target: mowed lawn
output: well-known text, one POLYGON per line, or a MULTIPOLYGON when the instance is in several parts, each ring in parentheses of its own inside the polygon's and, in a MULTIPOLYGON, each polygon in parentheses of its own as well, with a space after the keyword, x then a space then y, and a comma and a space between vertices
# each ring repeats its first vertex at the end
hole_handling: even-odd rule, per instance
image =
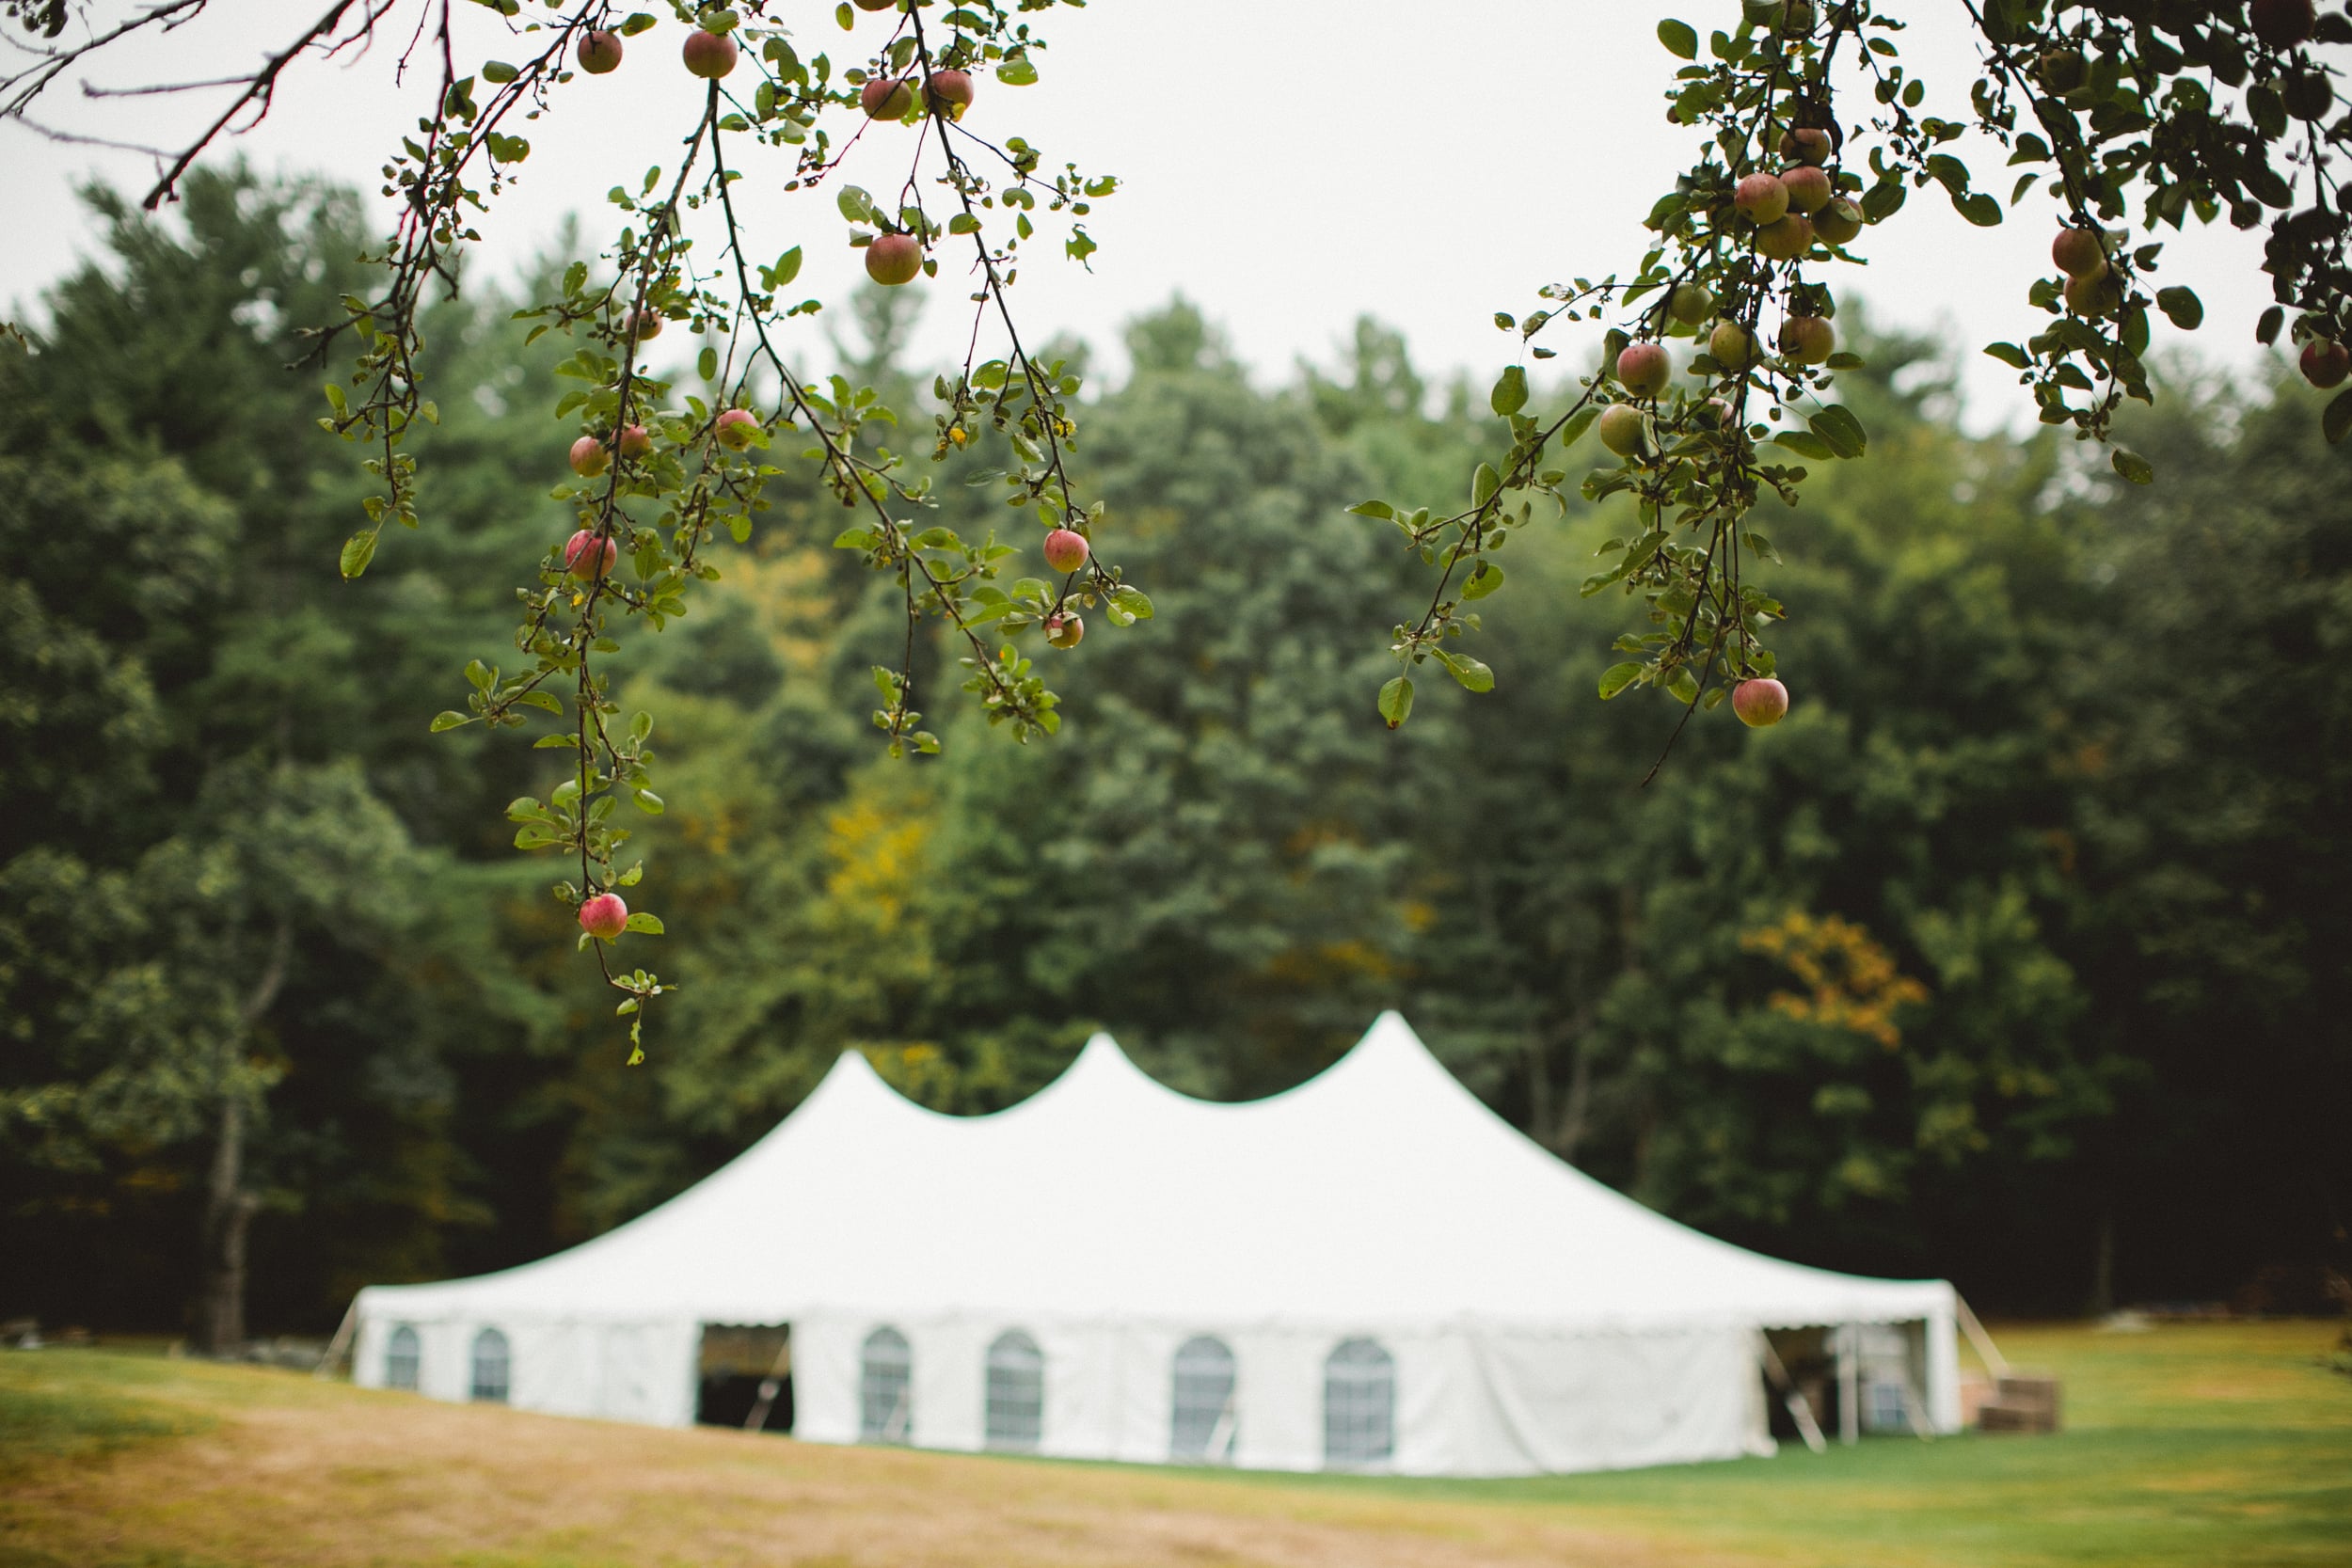
POLYGON ((431 1565, 435 1568, 979 1568, 1111 1564, 1155 1568, 1454 1568, 1458 1565, 1966 1565, 2352 1564, 2352 1379, 2325 1368, 2340 1324, 2173 1324, 2131 1337, 2074 1328, 2010 1329, 1999 1337, 2013 1361, 2056 1369, 2066 1380, 2068 1431, 2056 1437, 1882 1438, 1817 1457, 1794 1448, 1774 1459, 1597 1476, 1477 1483, 1227 1474, 816 1446, 719 1431, 664 1432, 439 1403, 290 1374, 92 1350, 0 1354, 0 1568, 243 1568, 246 1565, 431 1565))

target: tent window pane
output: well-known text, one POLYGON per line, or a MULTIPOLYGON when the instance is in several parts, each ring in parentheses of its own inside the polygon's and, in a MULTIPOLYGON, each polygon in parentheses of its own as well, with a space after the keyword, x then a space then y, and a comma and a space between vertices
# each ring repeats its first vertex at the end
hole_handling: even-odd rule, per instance
POLYGON ((507 1338, 496 1328, 485 1328, 477 1335, 472 1349, 470 1396, 474 1401, 502 1403, 508 1402, 510 1384, 510 1355, 507 1338))
POLYGON ((1359 1338, 1343 1341, 1327 1360, 1325 1396, 1326 1467, 1342 1468, 1385 1464, 1393 1454, 1395 1367, 1391 1355, 1374 1341, 1359 1338))
POLYGON ((989 1348, 986 1364, 986 1446, 993 1449, 1035 1451, 1041 1441, 1044 1358, 1034 1339, 1020 1331, 1010 1331, 999 1337, 989 1348))
POLYGON ((1220 1339, 1200 1336, 1185 1342, 1176 1353, 1173 1363, 1171 1457, 1177 1463, 1230 1463, 1232 1457, 1235 1429, 1236 1364, 1232 1354, 1220 1339))
POLYGON ((861 1442, 907 1443, 911 1430, 911 1347, 902 1333, 884 1325, 872 1331, 864 1342, 861 1364, 861 1442))
POLYGON ((409 1325, 400 1325, 394 1329, 388 1345, 385 1367, 385 1386, 391 1389, 414 1391, 420 1386, 421 1346, 418 1333, 409 1325))

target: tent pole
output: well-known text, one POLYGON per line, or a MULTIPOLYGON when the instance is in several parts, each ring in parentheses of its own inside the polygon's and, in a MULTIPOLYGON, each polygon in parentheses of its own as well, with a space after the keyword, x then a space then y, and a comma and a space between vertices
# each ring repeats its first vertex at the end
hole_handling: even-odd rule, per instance
POLYGON ((1840 1411, 1840 1443, 1852 1445, 1858 1440, 1859 1423, 1859 1385, 1858 1325, 1850 1323, 1840 1326, 1837 1359, 1840 1411))
POLYGON ((354 1331, 357 1309, 357 1296, 355 1295, 335 1334, 313 1371, 314 1378, 325 1378, 344 1354, 354 1331))
POLYGON ((1785 1405, 1810 1451, 1817 1454, 1826 1453, 1828 1446, 1807 1402, 1796 1386, 1772 1344, 1767 1332, 1758 1330, 1758 1340, 1767 1372, 1772 1381, 1782 1389, 1785 1405))
POLYGON ((744 1423, 744 1431, 761 1432, 773 1402, 780 1394, 782 1380, 790 1370, 790 1339, 787 1326, 786 1338, 766 1377, 760 1386, 757 1398, 744 1423))
POLYGON ((1992 1339, 1964 1300, 1955 1291, 1953 1297, 1958 1323, 1995 1381, 2009 1377, 2010 1369, 1992 1339))

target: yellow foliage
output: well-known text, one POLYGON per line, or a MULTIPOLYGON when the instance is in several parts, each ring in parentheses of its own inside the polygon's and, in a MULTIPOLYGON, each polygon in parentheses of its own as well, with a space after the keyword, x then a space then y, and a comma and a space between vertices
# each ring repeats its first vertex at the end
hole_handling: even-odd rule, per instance
POLYGON ((1806 993, 1785 991, 1771 996, 1767 1006, 1793 1019, 1851 1031, 1875 1040, 1890 1051, 1899 1046, 1901 1037, 1894 1016, 1902 1006, 1925 1001, 1929 993, 1924 984, 1899 972, 1894 958, 1858 925, 1834 915, 1816 917, 1793 909, 1777 923, 1741 936, 1741 948, 1776 958, 1808 990, 1806 993))
POLYGON ((854 905, 885 929, 898 925, 920 873, 933 821, 920 800, 883 798, 869 790, 858 789, 828 817, 828 853, 834 867, 826 881, 826 896, 834 903, 854 905))

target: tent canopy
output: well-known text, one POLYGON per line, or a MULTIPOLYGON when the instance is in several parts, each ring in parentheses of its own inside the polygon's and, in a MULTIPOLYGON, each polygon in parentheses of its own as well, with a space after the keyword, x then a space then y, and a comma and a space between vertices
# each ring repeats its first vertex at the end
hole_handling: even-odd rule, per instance
POLYGON ((959 1118, 920 1108, 887 1086, 860 1054, 845 1053, 803 1105, 741 1156, 685 1194, 601 1237, 548 1259, 473 1279, 364 1291, 363 1317, 783 1323, 808 1312, 1011 1317, 1031 1321, 1241 1324, 1341 1332, 1486 1326, 1573 1335, 1907 1321, 1950 1315, 1948 1284, 1870 1279, 1791 1264, 1734 1246, 1673 1222, 1586 1177, 1509 1127, 1444 1069, 1398 1014, 1388 1012, 1341 1062, 1299 1087, 1251 1103, 1208 1103, 1171 1091, 1141 1072, 1107 1036, 1096 1036, 1063 1074, 1026 1101, 993 1115, 959 1118))

